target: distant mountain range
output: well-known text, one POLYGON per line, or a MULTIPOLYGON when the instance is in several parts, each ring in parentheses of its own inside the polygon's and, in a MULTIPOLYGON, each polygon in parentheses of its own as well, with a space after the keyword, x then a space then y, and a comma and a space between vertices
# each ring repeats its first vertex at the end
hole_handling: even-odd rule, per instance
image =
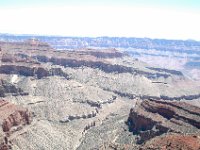
POLYGON ((171 69, 175 69, 180 70, 184 72, 190 76, 200 79, 200 41, 188 40, 177 40, 155 39, 145 38, 123 37, 105 37, 107 36, 101 37, 72 37, 52 36, 30 35, 22 35, 4 34, 0 34, 0 41, 21 42, 33 38, 39 39, 41 41, 49 43, 53 47, 58 50, 62 50, 77 49, 86 48, 90 47, 95 48, 101 47, 106 48, 115 48, 120 49, 130 54, 135 57, 152 65, 171 69), (189 72, 192 70, 192 73, 189 72))
POLYGON ((156 39, 144 38, 124 37, 105 37, 107 36, 101 37, 71 37, 53 36, 49 36, 29 35, 20 35, 4 34, 0 34, 0 40, 3 41, 23 41, 29 38, 36 38, 42 41, 50 43, 53 46, 57 48, 73 48, 94 47, 111 47, 132 48, 150 49, 165 50, 172 50, 181 51, 183 50, 188 51, 195 50, 200 51, 200 42, 192 40, 185 40, 187 41, 181 40, 174 40, 156 39))

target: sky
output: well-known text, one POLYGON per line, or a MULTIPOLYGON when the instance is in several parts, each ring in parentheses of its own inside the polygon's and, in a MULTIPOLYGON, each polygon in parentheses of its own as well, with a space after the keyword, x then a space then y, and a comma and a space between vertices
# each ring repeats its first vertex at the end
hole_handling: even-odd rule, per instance
POLYGON ((0 33, 25 34, 50 35, 93 37, 101 36, 124 37, 140 37, 172 39, 182 39, 184 40, 191 39, 200 41, 200 0, 70 0, 0 0, 0 33))

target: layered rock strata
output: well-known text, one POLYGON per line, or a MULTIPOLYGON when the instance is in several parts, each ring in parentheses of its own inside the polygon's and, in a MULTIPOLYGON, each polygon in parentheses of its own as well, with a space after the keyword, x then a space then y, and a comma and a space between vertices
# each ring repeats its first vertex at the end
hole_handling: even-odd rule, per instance
POLYGON ((138 136, 138 140, 137 138, 138 143, 142 143, 156 136, 158 136, 162 134, 170 132, 182 134, 199 134, 200 132, 200 108, 192 105, 186 104, 188 103, 173 101, 174 102, 157 100, 149 99, 151 100, 146 100, 140 101, 136 104, 135 108, 132 108, 130 112, 129 117, 127 122, 129 126, 129 130, 133 132, 133 134, 139 135, 138 136))
MULTIPOLYGON (((135 143, 135 136, 139 135, 137 139, 138 143, 151 139, 157 135, 163 135, 168 132, 178 132, 185 131, 186 128, 191 130, 191 134, 198 131, 198 119, 188 120, 196 115, 190 112, 193 109, 182 110, 182 113, 177 112, 174 106, 163 104, 162 110, 157 105, 158 102, 148 102, 149 104, 143 104, 141 107, 144 112, 148 109, 145 107, 151 106, 148 111, 144 116, 138 114, 138 121, 142 120, 140 125, 136 125, 135 130, 133 120, 131 123, 131 116, 128 122, 130 130, 134 130, 134 137, 128 130, 128 128, 124 122, 127 119, 130 108, 135 103, 135 99, 146 99, 150 98, 163 99, 172 99, 176 98, 179 100, 183 99, 190 100, 199 98, 199 94, 198 85, 188 81, 179 71, 157 68, 151 68, 146 64, 126 55, 123 53, 114 49, 92 49, 68 50, 55 50, 51 48, 47 44, 43 44, 36 40, 32 40, 27 42, 11 43, 0 43, 1 50, 0 55, 1 60, 0 69, 0 76, 17 89, 11 91, 12 96, 5 92, 6 99, 29 109, 35 114, 34 122, 30 126, 22 127, 28 123, 26 110, 22 111, 20 106, 19 111, 9 113, 2 121, 2 134, 0 140, 2 147, 8 146, 11 139, 13 149, 78 149, 94 149, 101 145, 106 145, 110 143, 123 146, 124 145, 137 146, 135 143), (20 94, 12 95, 18 93, 18 87, 30 93, 24 97, 20 94), (165 115, 165 106, 174 108, 174 112, 165 115), (154 117, 155 114, 160 117, 152 119, 148 118, 149 114, 154 117), (157 109, 155 109, 153 103, 156 103, 157 109), (183 124, 179 130, 181 122, 183 124), (159 111, 163 110, 164 114, 159 111)), ((4 107, 6 113, 11 108, 4 107)), ((4 106, 9 106, 12 108, 8 103, 4 106)), ((181 106, 183 109, 188 107, 181 106)))
POLYGON ((66 77, 64 78, 68 78, 68 75, 67 74, 63 72, 61 68, 52 68, 50 69, 42 67, 37 66, 39 67, 34 66, 32 67, 24 65, 16 65, 12 64, 8 65, 7 64, 5 65, 1 65, 0 68, 0 73, 3 74, 17 74, 25 76, 33 76, 39 79, 44 78, 42 77, 52 76, 56 75, 66 77))
POLYGON ((9 67, 11 71, 7 72, 10 73, 18 73, 22 75, 26 75, 29 76, 34 74, 34 69, 39 78, 46 75, 42 74, 41 76, 41 72, 45 72, 43 67, 40 65, 43 63, 50 63, 54 65, 58 65, 66 67, 74 68, 83 67, 89 67, 95 69, 99 69, 107 73, 130 73, 136 75, 141 75, 145 76, 150 79, 153 79, 161 77, 166 78, 171 77, 172 74, 181 77, 183 77, 182 73, 174 70, 170 70, 157 68, 145 68, 147 69, 155 71, 155 73, 149 72, 151 71, 146 71, 135 68, 121 64, 111 63, 108 59, 128 57, 126 56, 128 55, 114 49, 108 49, 100 50, 102 49, 97 50, 93 49, 84 49, 73 51, 56 51, 52 49, 45 43, 40 42, 40 44, 34 45, 28 42, 11 43, 0 43, 0 47, 2 44, 2 56, 1 60, 5 63, 0 67, 0 73, 6 73, 8 69, 3 69, 9 67), (21 65, 21 63, 29 64, 28 66, 34 65, 35 66, 30 68, 26 66, 21 65), (22 45, 27 51, 21 49, 22 45), (46 52, 48 48, 48 55, 46 52), (38 74, 37 70, 39 70, 38 74))

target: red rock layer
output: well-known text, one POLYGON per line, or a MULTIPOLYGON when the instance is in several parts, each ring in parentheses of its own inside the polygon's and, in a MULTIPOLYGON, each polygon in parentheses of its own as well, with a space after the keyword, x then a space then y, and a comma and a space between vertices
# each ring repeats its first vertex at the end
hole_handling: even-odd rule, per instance
POLYGON ((4 100, 0 100, 0 124, 2 127, 2 129, 0 129, 0 150, 6 150, 11 149, 11 146, 9 144, 9 136, 11 136, 13 132, 15 132, 19 130, 25 125, 30 124, 32 120, 32 114, 26 109, 8 102, 4 100))
POLYGON ((174 150, 200 150, 200 137, 196 136, 188 135, 166 135, 168 136, 159 137, 155 138, 148 142, 143 146, 142 146, 141 150, 174 150))
POLYGON ((144 100, 139 102, 135 107, 131 109, 129 116, 128 122, 129 128, 134 134, 138 135, 138 143, 142 143, 156 136, 158 136, 165 133, 172 132, 183 134, 200 134, 200 108, 183 102, 181 102, 154 100, 150 99, 152 100, 144 100))
POLYGON ((5 100, 0 100, 0 123, 4 132, 9 132, 12 127, 21 125, 30 124, 31 120, 31 116, 30 112, 26 109, 19 106, 17 106, 8 102, 4 101, 5 100))

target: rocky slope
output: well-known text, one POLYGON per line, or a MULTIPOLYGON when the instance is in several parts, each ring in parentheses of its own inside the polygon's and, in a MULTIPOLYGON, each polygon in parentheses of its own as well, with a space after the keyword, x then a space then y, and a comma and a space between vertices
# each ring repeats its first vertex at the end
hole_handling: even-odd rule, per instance
MULTIPOLYGON (((137 148, 137 144, 136 135, 132 135, 125 123, 128 117, 129 111, 135 104, 136 99, 146 99, 150 98, 172 100, 183 100, 192 102, 199 101, 200 93, 199 88, 199 84, 189 80, 179 71, 164 69, 149 66, 115 49, 83 49, 63 51, 54 50, 50 46, 35 39, 32 39, 24 42, 0 42, 1 51, 0 54, 1 61, 0 66, 0 76, 2 80, 2 97, 4 97, 6 102, 13 103, 28 110, 34 114, 33 120, 30 125, 24 127, 19 131, 14 132, 9 140, 13 149, 37 149, 58 149, 63 150, 70 149, 91 149, 103 147, 115 147, 116 144, 129 146, 132 148, 137 148)), ((183 125, 191 126, 191 130, 198 131, 195 127, 195 123, 189 124, 183 121, 183 125)), ((189 113, 188 118, 195 116, 189 113)), ((189 112, 182 110, 183 114, 189 112)), ((163 128, 167 126, 163 122, 163 128)), ((182 121, 176 120, 179 124, 182 121)), ((160 110, 156 107, 156 111, 160 110)))
POLYGON ((103 122, 101 126, 93 128, 87 132, 82 142, 78 148, 79 150, 96 149, 100 149, 119 150, 123 149, 134 150, 161 150, 159 149, 168 150, 172 149, 176 150, 180 149, 187 150, 189 149, 194 150, 200 150, 200 130, 199 126, 200 112, 200 108, 192 105, 190 105, 184 102, 156 100, 150 99, 152 100, 137 100, 136 104, 131 110, 127 121, 126 115, 122 116, 118 114, 109 117, 103 122), (127 126, 124 125, 126 121, 127 126))

